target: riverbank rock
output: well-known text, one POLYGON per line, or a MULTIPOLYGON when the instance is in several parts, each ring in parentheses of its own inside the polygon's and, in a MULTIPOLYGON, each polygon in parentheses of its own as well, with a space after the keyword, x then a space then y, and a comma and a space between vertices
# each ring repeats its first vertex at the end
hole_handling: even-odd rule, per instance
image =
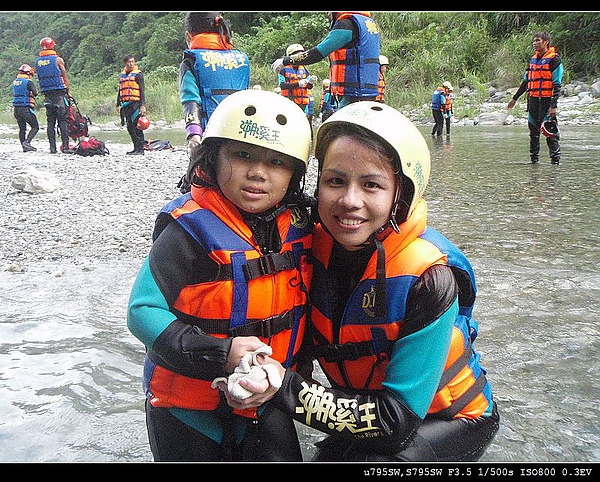
POLYGON ((11 186, 16 190, 31 194, 49 193, 55 191, 59 186, 59 180, 51 173, 42 171, 29 167, 26 172, 15 174, 11 180, 11 186))

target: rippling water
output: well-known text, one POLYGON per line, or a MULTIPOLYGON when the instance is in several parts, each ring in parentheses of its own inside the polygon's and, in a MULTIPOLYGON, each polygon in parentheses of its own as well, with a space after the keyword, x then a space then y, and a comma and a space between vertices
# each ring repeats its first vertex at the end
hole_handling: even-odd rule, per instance
MULTIPOLYGON (((563 164, 553 167, 542 154, 540 165, 529 165, 527 127, 454 127, 451 140, 427 138, 432 152, 432 176, 427 192, 430 224, 443 232, 465 252, 475 266, 479 290, 475 313, 481 332, 476 344, 498 400, 503 424, 483 461, 574 461, 581 462, 600 461, 599 370, 600 226, 597 198, 600 188, 600 127, 563 127, 563 164)), ((151 461, 144 422, 141 382, 143 346, 127 331, 125 317, 128 294, 141 260, 131 259, 114 264, 91 263, 84 268, 49 264, 29 273, 0 272, 0 461, 151 461)), ((308 454, 318 434, 302 428, 303 446, 308 454)), ((428 137, 429 128, 421 130, 428 137)))

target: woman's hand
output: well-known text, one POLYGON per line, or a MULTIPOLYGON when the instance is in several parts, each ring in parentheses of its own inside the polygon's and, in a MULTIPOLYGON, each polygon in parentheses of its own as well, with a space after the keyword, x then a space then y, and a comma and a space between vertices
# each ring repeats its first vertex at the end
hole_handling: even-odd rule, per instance
POLYGON ((226 391, 225 394, 229 405, 234 408, 241 409, 257 407, 270 400, 278 391, 280 383, 271 384, 271 379, 276 373, 280 380, 283 380, 285 373, 285 368, 277 361, 267 356, 259 355, 256 360, 262 365, 270 365, 269 371, 273 370, 275 373, 260 381, 258 381, 248 378, 244 378, 240 379, 239 384, 245 389, 253 393, 250 397, 240 400, 233 397, 226 391))

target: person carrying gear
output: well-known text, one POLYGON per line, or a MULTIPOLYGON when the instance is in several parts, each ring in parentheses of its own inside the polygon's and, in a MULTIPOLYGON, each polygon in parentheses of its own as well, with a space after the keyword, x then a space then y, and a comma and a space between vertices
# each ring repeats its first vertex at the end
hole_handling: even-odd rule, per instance
MULTIPOLYGON (((296 103, 305 113, 312 125, 312 114, 310 114, 310 104, 311 90, 317 82, 317 76, 311 75, 304 65, 291 65, 283 68, 278 74, 279 87, 281 88, 281 94, 296 103)), ((290 44, 286 50, 286 55, 290 56, 304 51, 302 45, 298 44, 290 44)))
POLYGON ((171 201, 158 214, 153 233, 153 245, 138 274, 131 292, 128 308, 128 328, 146 347, 144 375, 148 437, 155 461, 302 461, 302 455, 293 420, 267 403, 258 409, 232 410, 226 403, 225 395, 212 382, 231 375, 246 357, 265 347, 273 351, 272 357, 293 370, 303 338, 308 309, 308 293, 312 276, 310 253, 312 242, 312 227, 302 190, 310 152, 312 129, 302 111, 289 99, 270 91, 247 89, 229 95, 218 104, 207 123, 200 144, 193 149, 188 169, 191 191, 171 201))
POLYGON ((336 111, 336 104, 335 98, 332 94, 330 88, 330 79, 324 79, 322 83, 322 91, 321 95, 320 104, 321 121, 323 122, 336 111))
POLYGON ((384 103, 386 85, 385 74, 389 65, 389 59, 384 55, 380 55, 379 58, 380 70, 379 70, 378 93, 374 101, 380 102, 384 103))
POLYGON ((453 102, 454 98, 452 93, 453 89, 452 85, 449 81, 445 81, 442 85, 445 90, 444 96, 445 100, 444 113, 444 118, 446 129, 446 135, 450 136, 451 121, 453 114, 453 102))
MULTIPOLYGON (((202 134, 213 111, 224 98, 235 92, 249 88, 250 76, 250 64, 247 54, 235 48, 233 44, 231 28, 221 12, 187 12, 184 22, 185 38, 187 47, 183 53, 183 58, 179 68, 179 93, 183 111, 189 153, 194 146, 200 143, 202 134)), ((187 193, 188 185, 181 189, 187 193)))
POLYGON ((270 65, 274 72, 279 73, 285 66, 304 65, 309 65, 319 62, 329 55, 331 88, 339 108, 356 101, 363 100, 374 100, 377 95, 379 70, 380 40, 379 31, 369 12, 326 12, 331 23, 331 29, 328 35, 315 47, 277 59, 270 65))
MULTIPOLYGON (((548 32, 540 31, 533 35, 533 48, 535 52, 531 59, 523 80, 517 91, 507 105, 508 110, 512 109, 521 95, 527 91, 528 124, 530 141, 530 161, 535 164, 539 162, 540 139, 541 126, 544 121, 550 119, 556 119, 557 104, 561 89, 564 69, 561 58, 554 47, 550 47, 551 37, 548 32)), ((551 164, 559 164, 561 155, 559 136, 546 137, 551 164)))
POLYGON ((37 117, 35 113, 35 98, 37 95, 36 87, 32 79, 35 72, 33 68, 27 64, 22 64, 19 68, 17 76, 12 83, 12 90, 13 98, 12 103, 14 110, 14 116, 17 121, 19 132, 19 139, 22 146, 23 152, 37 151, 37 149, 31 145, 31 142, 39 131, 39 125, 37 117), (31 127, 27 135, 27 125, 31 127))
MULTIPOLYGON (((133 54, 128 54, 123 59, 124 68, 119 77, 119 87, 117 95, 117 108, 120 108, 121 125, 126 125, 129 134, 133 144, 133 150, 128 152, 127 155, 144 155, 145 137, 143 128, 138 128, 138 121, 140 117, 145 117, 146 112, 145 99, 145 85, 143 73, 137 65, 133 54)), ((144 122, 140 127, 144 127, 144 122)))
POLYGON ((64 59, 56 53, 54 39, 50 37, 43 37, 40 42, 41 51, 35 62, 35 70, 37 74, 41 93, 45 96, 44 104, 47 116, 47 135, 51 153, 57 153, 56 138, 56 128, 60 132, 61 144, 61 152, 71 154, 76 152, 69 147, 68 120, 68 99, 70 95, 69 84, 64 59))
POLYGON ((401 461, 424 462, 478 461, 498 431, 500 419, 492 389, 474 345, 478 334, 478 324, 472 316, 477 292, 472 264, 450 240, 427 224, 427 204, 422 197, 429 178, 431 161, 428 145, 417 127, 398 111, 385 104, 365 100, 341 108, 317 129, 314 154, 318 161, 317 200, 319 221, 314 228, 310 323, 303 352, 317 359, 328 381, 320 383, 301 371, 290 371, 268 357, 260 362, 278 367, 282 386, 278 389, 267 381, 240 380, 241 387, 255 394, 242 400, 229 396, 229 405, 238 409, 264 402, 264 394, 276 392, 270 402, 293 417, 296 421, 329 435, 317 445, 316 462, 370 462, 401 461))
POLYGON ((443 132, 445 112, 446 98, 445 100, 446 92, 446 88, 443 86, 438 86, 434 91, 432 95, 431 106, 432 113, 434 120, 434 125, 431 134, 433 136, 441 136, 443 132))

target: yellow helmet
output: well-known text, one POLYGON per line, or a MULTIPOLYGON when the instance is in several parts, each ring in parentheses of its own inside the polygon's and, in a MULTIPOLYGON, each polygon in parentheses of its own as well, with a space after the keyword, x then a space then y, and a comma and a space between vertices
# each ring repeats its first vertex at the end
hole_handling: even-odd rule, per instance
MULTIPOLYGON (((422 196, 428 183, 430 172, 430 153, 427 143, 418 128, 407 118, 397 110, 386 104, 370 101, 360 101, 348 105, 340 109, 330 116, 319 128, 316 134, 315 147, 315 153, 321 164, 320 142, 325 132, 334 125, 342 123, 359 125, 376 135, 388 145, 395 154, 402 174, 408 178, 414 187, 412 199, 406 200, 408 206, 407 217, 411 213, 422 196)), ((396 220, 390 219, 393 224, 396 220)))
POLYGON ((302 45, 297 43, 296 44, 292 44, 287 47, 286 52, 286 56, 290 56, 294 54, 299 52, 304 51, 304 49, 302 45))
POLYGON ((305 172, 308 164, 311 141, 311 127, 305 114, 294 102, 283 96, 270 91, 248 89, 239 91, 225 97, 212 113, 202 137, 202 143, 210 139, 219 138, 239 141, 266 148, 291 156, 301 163, 305 172))

